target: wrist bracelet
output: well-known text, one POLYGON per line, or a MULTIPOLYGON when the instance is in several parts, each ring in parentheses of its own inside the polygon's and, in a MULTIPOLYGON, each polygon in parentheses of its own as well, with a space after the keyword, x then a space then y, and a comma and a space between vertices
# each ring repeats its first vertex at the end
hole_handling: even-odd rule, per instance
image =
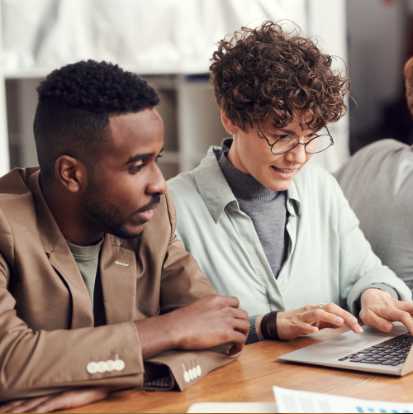
POLYGON ((279 339, 277 328, 277 317, 278 311, 272 311, 264 316, 261 322, 261 332, 264 339, 279 339))

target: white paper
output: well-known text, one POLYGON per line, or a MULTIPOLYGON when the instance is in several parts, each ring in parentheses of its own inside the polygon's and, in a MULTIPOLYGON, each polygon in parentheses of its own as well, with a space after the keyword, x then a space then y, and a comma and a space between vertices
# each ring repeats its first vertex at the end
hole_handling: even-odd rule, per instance
POLYGON ((276 407, 275 403, 261 402, 203 402, 199 403, 192 404, 189 408, 187 412, 190 413, 276 413, 276 407))
POLYGON ((287 389, 274 386, 273 390, 276 400, 278 412, 283 413, 379 413, 413 413, 413 403, 398 403, 342 397, 334 395, 287 389))

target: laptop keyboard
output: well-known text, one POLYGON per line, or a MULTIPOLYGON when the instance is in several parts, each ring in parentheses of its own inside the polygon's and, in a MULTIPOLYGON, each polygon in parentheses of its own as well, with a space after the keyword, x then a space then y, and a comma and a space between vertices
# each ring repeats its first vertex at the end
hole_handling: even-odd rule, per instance
POLYGON ((393 366, 401 365, 406 359, 413 342, 413 336, 408 334, 404 334, 366 348, 356 353, 350 354, 339 359, 339 361, 345 361, 357 363, 363 363, 393 366))

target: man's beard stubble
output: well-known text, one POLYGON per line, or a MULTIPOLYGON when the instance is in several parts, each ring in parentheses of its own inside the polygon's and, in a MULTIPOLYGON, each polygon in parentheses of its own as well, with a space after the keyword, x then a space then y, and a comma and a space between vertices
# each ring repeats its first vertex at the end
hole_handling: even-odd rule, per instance
MULTIPOLYGON (((126 223, 136 214, 148 210, 152 208, 156 208, 160 201, 160 195, 153 195, 151 201, 143 207, 135 211, 131 214, 125 217, 123 217, 118 207, 109 202, 100 200, 91 194, 90 193, 85 202, 85 208, 88 219, 92 221, 98 228, 101 228, 103 233, 109 233, 121 238, 129 239, 137 237, 142 232, 132 233, 126 229, 126 223)), ((145 221, 140 224, 144 225, 145 221)))

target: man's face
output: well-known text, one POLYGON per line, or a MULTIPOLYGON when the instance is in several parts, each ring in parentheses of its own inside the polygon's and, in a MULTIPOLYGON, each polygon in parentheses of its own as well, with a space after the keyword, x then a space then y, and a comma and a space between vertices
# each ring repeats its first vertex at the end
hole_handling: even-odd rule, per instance
POLYGON ((162 120, 156 109, 147 109, 140 112, 110 117, 109 127, 109 137, 102 146, 96 164, 89 169, 88 184, 82 200, 86 217, 103 232, 114 234, 120 237, 127 238, 135 237, 142 232, 144 224, 151 219, 162 194, 165 192, 165 180, 157 164, 158 157, 163 149, 164 141, 164 129, 162 120))
MULTIPOLYGON (((235 148, 239 161, 238 168, 251 175, 264 186, 274 191, 282 191, 288 188, 293 178, 304 165, 310 157, 306 152, 303 145, 298 145, 293 149, 283 154, 273 155, 266 140, 259 136, 259 131, 255 128, 250 128, 248 131, 238 130, 236 134, 235 148)), ((282 128, 274 128, 270 122, 266 122, 261 129, 270 144, 277 140, 284 139, 287 137, 298 137, 301 142, 306 142, 313 136, 315 131, 306 127, 301 117, 295 117, 292 122, 282 128)))

